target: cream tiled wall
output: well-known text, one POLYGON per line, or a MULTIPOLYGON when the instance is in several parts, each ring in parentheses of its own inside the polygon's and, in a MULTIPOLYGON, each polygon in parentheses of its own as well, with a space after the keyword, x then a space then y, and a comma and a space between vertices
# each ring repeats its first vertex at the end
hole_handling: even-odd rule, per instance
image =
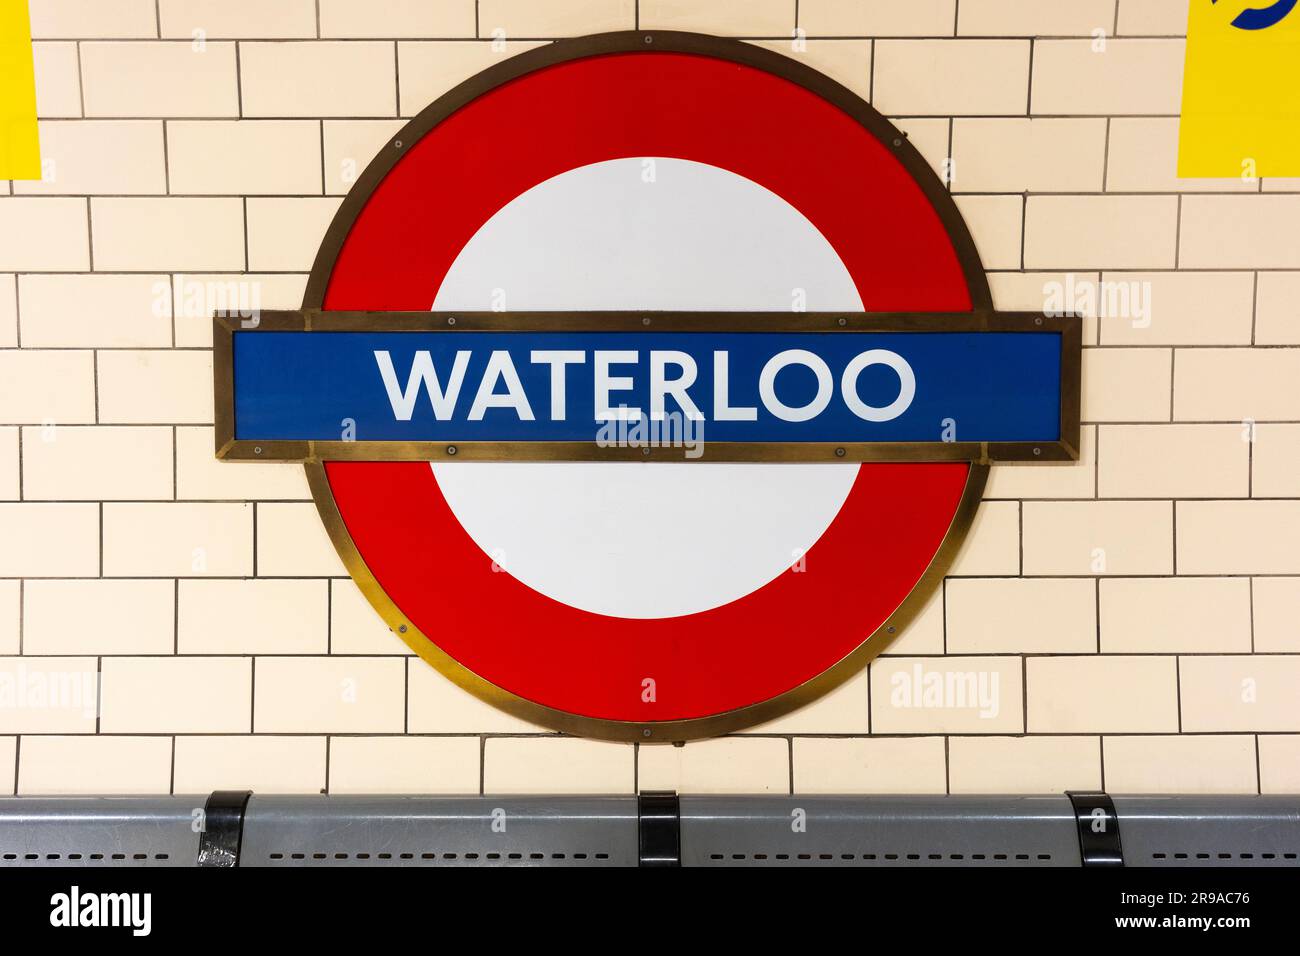
POLYGON ((241 786, 263 791, 628 792, 639 786, 699 791, 1024 792, 1064 790, 1281 792, 1300 789, 1300 202, 1296 181, 1177 181, 1174 167, 1187 0, 89 0, 31 0, 45 183, 0 184, 0 692, 0 792, 190 792, 241 786), (1083 461, 1079 466, 995 470, 971 540, 935 601, 870 670, 799 712, 745 733, 673 749, 556 737, 467 696, 408 653, 366 605, 327 543, 298 467, 221 465, 213 460, 209 314, 212 288, 257 288, 262 307, 297 307, 316 246, 353 175, 401 122, 458 81, 505 56, 569 35, 640 26, 732 34, 808 61, 875 102, 938 168, 954 157, 953 192, 977 239, 999 307, 1042 309, 1048 283, 1132 283, 1150 295, 1150 321, 1092 308, 1086 319, 1083 461), (959 690, 935 706, 899 694, 928 680, 959 690))

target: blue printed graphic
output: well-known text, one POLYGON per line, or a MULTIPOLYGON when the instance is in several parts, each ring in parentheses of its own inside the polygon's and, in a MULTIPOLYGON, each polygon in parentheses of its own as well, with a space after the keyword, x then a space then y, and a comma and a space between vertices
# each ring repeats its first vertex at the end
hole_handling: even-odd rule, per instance
MULTIPOLYGON (((1296 6, 1298 0, 1278 0, 1264 8, 1247 8, 1231 21, 1232 26, 1245 30, 1258 30, 1267 28, 1275 25, 1292 12, 1296 6)), ((1218 0, 1211 1, 1217 4, 1218 0)))

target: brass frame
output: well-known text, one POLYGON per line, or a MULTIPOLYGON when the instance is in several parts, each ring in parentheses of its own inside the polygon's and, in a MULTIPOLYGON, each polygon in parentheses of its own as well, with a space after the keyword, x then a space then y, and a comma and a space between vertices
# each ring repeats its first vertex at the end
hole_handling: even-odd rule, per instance
MULTIPOLYGON (((304 294, 303 313, 333 323, 347 313, 321 315, 325 291, 342 244, 369 196, 409 147, 446 117, 486 91, 527 73, 566 61, 599 54, 653 50, 706 55, 767 71, 800 85, 840 108, 889 147, 921 188, 946 228, 964 273, 973 311, 961 314, 975 329, 980 316, 993 312, 990 289, 975 244, 951 196, 927 162, 900 131, 853 92, 823 74, 778 53, 737 40, 668 31, 627 31, 558 41, 514 56, 472 77, 439 98, 401 129, 370 163, 340 207, 320 247, 304 294)), ((851 678, 909 626, 940 585, 972 525, 988 476, 988 465, 972 463, 956 513, 930 565, 898 608, 841 660, 817 676, 780 695, 740 709, 687 720, 639 722, 594 718, 558 710, 515 695, 479 676, 444 653, 406 617, 381 588, 352 541, 330 489, 323 462, 309 459, 304 467, 321 519, 351 576, 390 628, 420 657, 458 685, 517 717, 564 732, 618 741, 683 741, 725 733, 777 718, 809 702, 851 678)), ((1078 421, 1080 395, 1063 391, 1062 421, 1078 421)), ((229 351, 217 357, 217 383, 229 382, 229 351)))
POLYGON ((1060 335, 1061 382, 1057 441, 1036 442, 702 442, 698 461, 729 462, 782 461, 968 461, 979 463, 1077 460, 1079 453, 1079 416, 1081 320, 1074 316, 1051 317, 1020 312, 934 313, 564 312, 335 312, 278 310, 263 312, 253 326, 236 317, 216 316, 213 330, 216 401, 216 455, 219 459, 304 462, 328 460, 615 461, 682 460, 681 448, 663 446, 605 447, 593 441, 382 441, 242 440, 234 438, 233 336, 268 331, 307 331, 324 326, 335 332, 567 331, 814 332, 828 335, 870 332, 1005 332, 1060 335))

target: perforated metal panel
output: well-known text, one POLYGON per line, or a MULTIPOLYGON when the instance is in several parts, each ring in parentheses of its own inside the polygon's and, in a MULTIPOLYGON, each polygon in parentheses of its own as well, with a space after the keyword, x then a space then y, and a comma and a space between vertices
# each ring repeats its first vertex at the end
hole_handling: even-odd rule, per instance
MULTIPOLYGON (((241 866, 634 866, 638 864, 638 800, 632 796, 253 796, 240 819, 225 823, 241 866)), ((681 865, 692 866, 1081 866, 1079 830, 1067 796, 802 796, 684 796, 678 800, 681 865)), ((146 797, 0 797, 0 866, 196 866, 207 795, 146 797)), ((1300 796, 1129 796, 1112 798, 1127 866, 1300 866, 1300 796)), ((670 809, 654 825, 671 829, 675 821, 670 809)))
POLYGON ((788 796, 681 797, 681 841, 683 866, 991 866, 1080 866, 1080 848, 1070 802, 1065 796, 1028 797, 842 796, 788 796))
POLYGON ((474 797, 254 796, 248 801, 240 866, 453 866, 480 865, 587 866, 637 866, 637 802, 635 797, 474 797))
POLYGON ((186 867, 195 865, 206 795, 190 796, 124 797, 22 797, 0 798, 0 866, 119 866, 186 867))
POLYGON ((1127 866, 1300 866, 1300 796, 1245 796, 1114 796, 1127 866))

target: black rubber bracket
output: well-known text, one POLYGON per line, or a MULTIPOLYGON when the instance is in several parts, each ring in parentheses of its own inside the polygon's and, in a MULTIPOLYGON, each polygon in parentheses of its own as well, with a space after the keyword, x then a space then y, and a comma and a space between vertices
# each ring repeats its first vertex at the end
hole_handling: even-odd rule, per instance
POLYGON ((680 808, 678 795, 672 791, 646 791, 638 795, 638 833, 639 867, 679 867, 681 863, 680 840, 680 808))
POLYGON ((252 791, 214 791, 207 799, 204 811, 204 826, 201 832, 197 860, 197 867, 233 868, 238 866, 246 807, 252 791))
POLYGON ((1124 867, 1124 863, 1119 823, 1111 796, 1103 792, 1066 792, 1073 807, 1078 833, 1083 867, 1124 867))

